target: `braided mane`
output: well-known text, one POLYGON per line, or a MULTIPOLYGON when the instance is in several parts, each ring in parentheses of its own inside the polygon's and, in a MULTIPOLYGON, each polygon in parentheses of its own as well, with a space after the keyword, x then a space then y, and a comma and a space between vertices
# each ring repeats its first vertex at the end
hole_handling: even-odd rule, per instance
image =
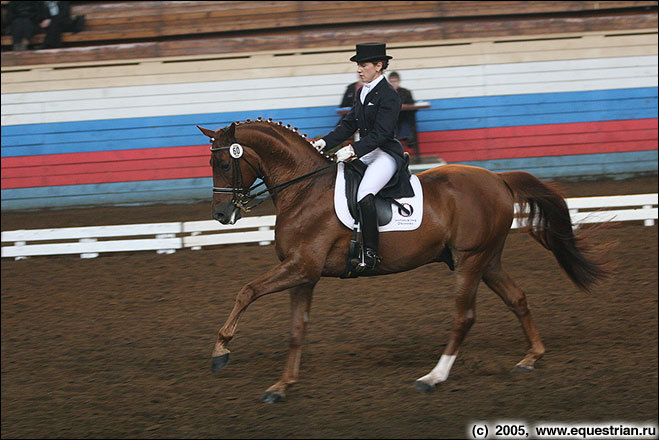
POLYGON ((285 125, 280 121, 275 123, 272 118, 266 120, 260 117, 256 120, 248 119, 244 121, 236 121, 235 126, 255 125, 267 127, 276 129, 281 134, 285 136, 296 135, 299 139, 303 140, 308 147, 318 154, 326 159, 331 160, 330 156, 327 153, 319 152, 311 145, 311 143, 307 138, 307 134, 303 134, 299 132, 297 127, 293 127, 289 124, 285 125))

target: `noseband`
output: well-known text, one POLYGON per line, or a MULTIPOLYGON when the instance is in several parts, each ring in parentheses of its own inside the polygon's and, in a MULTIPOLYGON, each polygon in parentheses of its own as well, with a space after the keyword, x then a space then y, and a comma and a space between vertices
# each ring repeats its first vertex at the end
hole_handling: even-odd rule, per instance
MULTIPOLYGON (((234 140, 234 143, 227 147, 214 147, 211 143, 210 152, 228 150, 232 158, 232 188, 212 187, 213 193, 226 194, 232 194, 232 204, 237 208, 244 212, 248 212, 265 201, 267 197, 251 206, 246 206, 252 201, 259 196, 265 193, 269 193, 269 198, 277 192, 299 181, 325 170, 335 164, 335 162, 312 172, 283 183, 274 186, 270 188, 266 188, 254 194, 250 193, 261 185, 265 185, 264 176, 255 166, 244 157, 244 148, 234 140), (257 178, 261 178, 261 183, 256 184, 246 189, 243 182, 241 167, 239 162, 241 158, 255 171, 257 178)), ((215 138, 210 138, 213 143, 215 138)))

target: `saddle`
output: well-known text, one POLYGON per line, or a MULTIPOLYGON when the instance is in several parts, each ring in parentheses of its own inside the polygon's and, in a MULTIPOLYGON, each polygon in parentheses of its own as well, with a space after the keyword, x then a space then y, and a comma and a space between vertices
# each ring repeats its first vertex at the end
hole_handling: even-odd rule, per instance
MULTIPOLYGON (((356 224, 360 220, 357 196, 358 189, 366 171, 367 165, 358 160, 344 163, 345 191, 349 211, 356 224)), ((384 198, 377 193, 375 200, 376 209, 379 227, 389 224, 393 218, 392 209, 392 203, 397 205, 399 210, 407 212, 407 208, 399 204, 395 199, 388 198, 384 198)), ((405 168, 408 176, 412 176, 409 167, 409 154, 405 151, 405 168)))

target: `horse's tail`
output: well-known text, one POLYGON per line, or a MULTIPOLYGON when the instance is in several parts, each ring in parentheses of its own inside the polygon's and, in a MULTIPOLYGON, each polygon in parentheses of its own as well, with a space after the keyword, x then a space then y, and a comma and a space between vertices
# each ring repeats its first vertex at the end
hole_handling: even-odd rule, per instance
POLYGON ((595 282, 608 277, 611 267, 603 260, 604 248, 599 249, 590 244, 581 231, 579 236, 575 236, 573 229, 569 211, 563 195, 554 187, 549 184, 542 182, 534 176, 525 172, 507 172, 499 173, 512 192, 516 201, 520 203, 520 212, 524 213, 528 206, 527 232, 544 247, 553 253, 561 267, 575 284, 587 292, 595 282))

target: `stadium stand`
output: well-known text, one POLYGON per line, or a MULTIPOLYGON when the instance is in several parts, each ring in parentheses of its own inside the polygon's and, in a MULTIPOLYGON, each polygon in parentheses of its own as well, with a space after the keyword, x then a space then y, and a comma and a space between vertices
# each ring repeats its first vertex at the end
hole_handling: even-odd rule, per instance
POLYGON ((354 64, 347 62, 357 41, 386 41, 394 69, 403 72, 406 86, 432 107, 417 112, 420 154, 441 157, 448 162, 481 166, 494 171, 525 170, 545 179, 602 176, 618 177, 657 173, 657 2, 449 2, 376 2, 383 7, 369 8, 374 2, 74 2, 72 14, 88 17, 85 31, 65 36, 65 48, 12 53, 10 40, 2 39, 2 210, 208 200, 211 184, 207 140, 194 126, 223 127, 235 121, 264 117, 291 124, 310 138, 327 133, 337 121, 336 109, 346 85, 354 80, 354 64))
MULTIPOLYGON (((654 28, 657 22, 657 1, 552 1, 536 2, 514 1, 427 1, 419 2, 397 1, 380 2, 358 1, 300 1, 264 2, 242 1, 72 1, 72 15, 86 15, 86 29, 78 34, 65 33, 63 37, 64 48, 20 53, 11 52, 11 36, 2 35, 2 67, 19 66, 75 62, 179 56, 287 49, 322 49, 330 47, 354 45, 354 41, 372 39, 386 29, 386 42, 402 41, 406 42, 499 36, 546 34, 551 33, 654 28)), ((43 33, 33 37, 33 44, 43 40, 43 33)), ((8 2, 2 1, 3 11, 8 2)))

